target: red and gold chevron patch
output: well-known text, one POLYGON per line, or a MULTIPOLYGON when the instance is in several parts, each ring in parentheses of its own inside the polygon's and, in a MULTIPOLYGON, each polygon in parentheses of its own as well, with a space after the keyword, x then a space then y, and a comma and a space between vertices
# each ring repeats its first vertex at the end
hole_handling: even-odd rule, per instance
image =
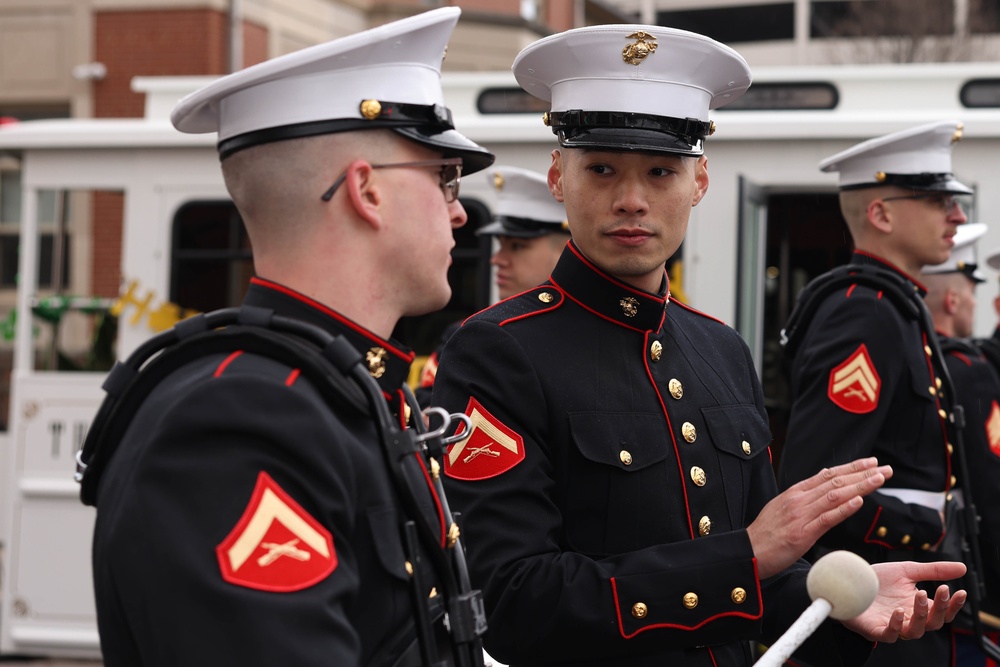
POLYGON ((865 344, 861 344, 847 359, 830 372, 828 388, 828 395, 831 401, 843 410, 857 414, 869 413, 877 408, 881 385, 879 376, 869 355, 865 344))
POLYGON ((468 438, 453 445, 445 458, 444 473, 452 478, 473 481, 487 479, 501 474, 509 470, 525 459, 524 438, 501 422, 489 412, 474 398, 471 398, 465 412, 471 420, 471 427, 468 438))
POLYGON ((317 521, 276 483, 267 473, 261 471, 250 500, 240 520, 223 542, 215 548, 223 579, 231 584, 270 592, 290 592, 307 588, 323 580, 336 569, 338 561, 330 532, 317 521))

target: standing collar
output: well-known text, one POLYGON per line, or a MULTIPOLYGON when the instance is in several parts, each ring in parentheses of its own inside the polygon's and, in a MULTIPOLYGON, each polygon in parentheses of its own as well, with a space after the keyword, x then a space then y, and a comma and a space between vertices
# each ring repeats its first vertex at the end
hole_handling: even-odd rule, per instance
POLYGON ((564 250, 550 278, 551 282, 572 300, 599 317, 638 331, 658 331, 665 317, 665 308, 669 300, 668 284, 665 271, 663 285, 659 294, 652 294, 631 286, 611 276, 587 259, 571 240, 564 250))
POLYGON ((414 352, 395 341, 383 339, 328 307, 288 287, 260 278, 253 278, 243 304, 271 309, 276 313, 316 325, 334 335, 343 336, 368 362, 369 371, 386 394, 395 394, 403 383, 407 381, 414 352))
POLYGON ((922 297, 926 295, 927 291, 926 287, 897 266, 882 258, 866 251, 855 250, 850 261, 850 265, 867 266, 873 266, 891 271, 909 284, 915 287, 922 297))

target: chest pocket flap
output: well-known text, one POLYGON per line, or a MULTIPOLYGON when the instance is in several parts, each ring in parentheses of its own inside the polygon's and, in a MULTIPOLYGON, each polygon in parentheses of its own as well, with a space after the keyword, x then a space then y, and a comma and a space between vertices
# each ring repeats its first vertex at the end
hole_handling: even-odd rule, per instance
POLYGON ((702 413, 711 435, 712 442, 719 451, 746 460, 754 458, 767 450, 770 443, 770 429, 753 405, 728 405, 702 408, 702 413))
POLYGON ((588 412, 569 414, 570 428, 575 443, 581 455, 592 462, 611 466, 627 472, 639 471, 662 461, 667 457, 670 439, 662 415, 645 413, 619 413, 588 412))

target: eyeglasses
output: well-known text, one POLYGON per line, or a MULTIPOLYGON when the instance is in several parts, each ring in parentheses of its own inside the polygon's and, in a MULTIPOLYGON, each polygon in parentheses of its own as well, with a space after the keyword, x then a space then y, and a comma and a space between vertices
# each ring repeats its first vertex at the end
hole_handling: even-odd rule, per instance
POLYGON ((953 211, 957 207, 961 208, 961 204, 954 194, 932 192, 904 196, 886 197, 882 199, 883 201, 904 200, 921 200, 926 199, 935 207, 946 213, 953 211))
MULTIPOLYGON (((407 162, 380 164, 371 164, 372 169, 441 167, 439 174, 440 180, 439 185, 447 203, 453 203, 458 197, 463 160, 459 157, 407 162)), ((345 180, 347 175, 346 170, 320 198, 324 201, 330 201, 338 188, 345 180)))

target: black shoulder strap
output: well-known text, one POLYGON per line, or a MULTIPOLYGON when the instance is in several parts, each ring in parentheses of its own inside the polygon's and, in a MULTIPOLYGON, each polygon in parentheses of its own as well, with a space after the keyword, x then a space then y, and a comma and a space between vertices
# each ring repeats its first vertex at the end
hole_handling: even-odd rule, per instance
POLYGON ((81 499, 85 504, 97 506, 97 491, 104 468, 117 448, 138 409, 157 385, 180 367, 196 359, 213 354, 242 350, 266 356, 300 369, 331 405, 368 414, 369 408, 364 396, 345 374, 341 367, 360 355, 344 341, 337 345, 329 334, 331 350, 326 356, 316 348, 293 336, 272 329, 275 317, 269 310, 245 307, 199 315, 149 340, 123 362, 117 362, 103 384, 106 396, 97 412, 78 457, 77 478, 81 485, 81 499), (340 369, 333 360, 334 356, 339 359, 340 369))
POLYGON ((985 339, 974 339, 973 343, 981 352, 991 364, 996 371, 1000 374, 1000 340, 993 338, 987 338, 985 339))
POLYGON ((954 353, 977 356, 981 353, 979 348, 968 340, 954 337, 940 336, 939 338, 942 352, 945 354, 954 353))
POLYGON ((881 291, 886 294, 904 316, 910 319, 920 319, 921 300, 915 289, 898 274, 874 265, 842 265, 813 279, 801 292, 787 324, 781 332, 781 344, 788 358, 794 357, 802 338, 821 304, 832 293, 855 284, 867 286, 881 291))

